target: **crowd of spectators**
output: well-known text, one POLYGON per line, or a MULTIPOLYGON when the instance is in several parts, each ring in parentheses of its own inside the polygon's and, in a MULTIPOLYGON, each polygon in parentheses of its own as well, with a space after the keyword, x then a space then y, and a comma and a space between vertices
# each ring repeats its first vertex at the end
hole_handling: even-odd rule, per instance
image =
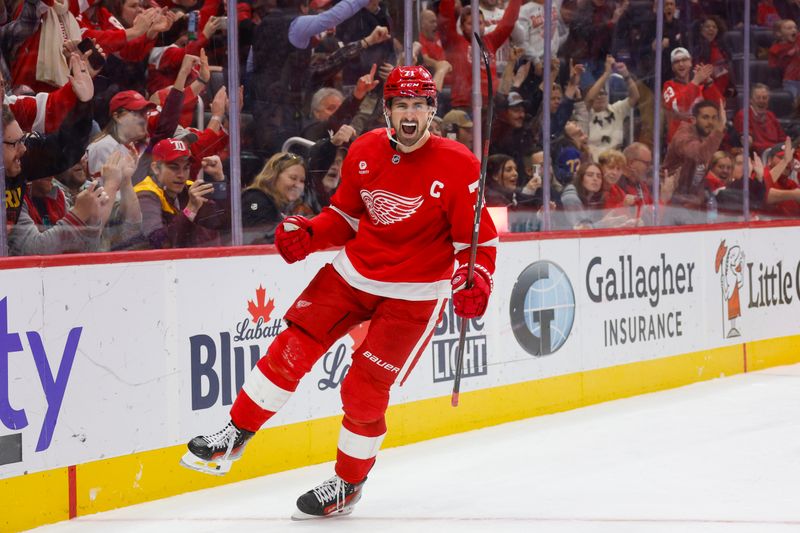
MULTIPOLYGON (((290 214, 315 215, 331 201, 349 145, 366 130, 386 127, 381 98, 382 82, 404 56, 402 2, 385 0, 239 0, 232 14, 223 0, 18 0, 5 3, 0 11, 0 84, 4 90, 3 127, 8 253, 18 255, 224 245, 230 242, 232 200, 240 202, 245 244, 271 243, 277 223, 290 214), (231 199, 228 118, 232 111, 241 117, 241 198, 231 199), (239 55, 229 57, 226 34, 230 23, 238 25, 239 55), (228 61, 239 61, 240 86, 227 87, 228 61), (237 90, 239 109, 230 110, 230 90, 237 90)), ((422 0, 414 21, 413 61, 429 68, 441 95, 431 131, 473 148, 476 121, 490 141, 486 200, 511 231, 541 230, 547 201, 551 229, 621 228, 660 224, 691 224, 742 219, 746 184, 752 218, 767 219, 800 216, 800 152, 795 145, 800 79, 800 0, 752 1, 751 56, 744 57, 743 3, 739 0, 663 0, 663 42, 656 43, 656 0, 552 0, 551 75, 544 76, 544 0, 480 0, 480 20, 462 0, 422 0), (490 53, 490 73, 480 69, 484 106, 488 97, 488 75, 493 77, 496 116, 490 132, 484 117, 473 117, 471 33, 480 30, 490 53), (656 100, 663 108, 661 146, 653 146, 656 100), (749 154, 743 153, 745 111, 749 112, 749 154), (661 86, 656 87, 655 58, 662 48, 661 86), (550 145, 551 173, 544 177, 544 145, 550 145), (543 113, 550 113, 549 139, 542 134, 543 113), (549 102, 544 101, 545 78, 551 81, 549 102), (750 73, 750 87, 742 86, 746 67, 750 73), (745 92, 750 94, 749 110, 742 109, 745 92), (654 152, 663 163, 653 172, 654 152)))

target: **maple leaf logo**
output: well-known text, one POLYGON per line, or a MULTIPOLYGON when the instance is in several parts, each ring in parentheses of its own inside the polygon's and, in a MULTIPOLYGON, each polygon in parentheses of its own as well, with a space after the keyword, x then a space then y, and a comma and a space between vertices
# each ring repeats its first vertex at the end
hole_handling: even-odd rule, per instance
POLYGON ((248 300, 248 310, 254 322, 257 322, 260 317, 266 324, 270 319, 271 314, 274 309, 274 299, 270 299, 265 303, 266 291, 260 284, 259 287, 256 291, 256 303, 252 300, 248 300))

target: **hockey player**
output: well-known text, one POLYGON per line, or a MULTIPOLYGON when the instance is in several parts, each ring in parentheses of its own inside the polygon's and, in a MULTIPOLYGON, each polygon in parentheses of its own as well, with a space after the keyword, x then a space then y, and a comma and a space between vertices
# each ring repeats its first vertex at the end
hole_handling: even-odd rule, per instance
POLYGON ((465 286, 480 168, 475 156, 460 143, 431 135, 428 129, 436 110, 437 93, 431 76, 422 66, 400 67, 393 69, 384 86, 384 113, 388 128, 365 133, 353 143, 343 163, 341 183, 329 206, 311 220, 296 216, 287 217, 276 229, 275 246, 288 264, 303 260, 309 253, 339 244, 345 248, 321 269, 286 314, 287 329, 277 336, 246 380, 231 409, 231 421, 218 433, 194 438, 181 462, 187 467, 218 475, 227 472, 254 433, 284 405, 302 378, 335 341, 361 322, 371 320, 364 342, 353 350, 352 364, 342 384, 343 417, 334 476, 298 498, 294 518, 302 519, 351 514, 386 433, 385 415, 391 386, 399 379, 401 386, 429 341, 451 291, 456 315, 470 319, 484 314, 491 290, 496 252, 497 233, 487 212, 482 213, 473 285, 465 286))

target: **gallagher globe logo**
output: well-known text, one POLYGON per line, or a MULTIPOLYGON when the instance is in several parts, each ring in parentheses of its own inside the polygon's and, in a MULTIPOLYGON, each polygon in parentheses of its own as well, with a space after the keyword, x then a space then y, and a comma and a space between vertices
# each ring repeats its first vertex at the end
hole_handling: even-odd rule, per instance
POLYGON ((510 316, 513 334, 520 345, 530 354, 536 356, 548 355, 558 350, 566 341, 571 331, 575 314, 575 298, 573 288, 565 272, 555 263, 548 261, 538 261, 525 268, 518 278, 511 295, 510 306, 510 316))

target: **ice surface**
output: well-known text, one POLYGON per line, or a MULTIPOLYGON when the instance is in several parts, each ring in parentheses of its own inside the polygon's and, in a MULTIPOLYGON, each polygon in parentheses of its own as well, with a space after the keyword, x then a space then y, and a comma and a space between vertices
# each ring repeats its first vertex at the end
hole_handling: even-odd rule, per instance
POLYGON ((547 533, 713 533, 720 532, 751 533, 800 532, 800 364, 722 379, 476 431, 381 452, 355 512, 349 517, 301 523, 289 521, 297 496, 332 475, 332 462, 37 528, 39 533, 74 532, 198 533, 211 532, 418 532, 455 533, 504 531, 547 533))

